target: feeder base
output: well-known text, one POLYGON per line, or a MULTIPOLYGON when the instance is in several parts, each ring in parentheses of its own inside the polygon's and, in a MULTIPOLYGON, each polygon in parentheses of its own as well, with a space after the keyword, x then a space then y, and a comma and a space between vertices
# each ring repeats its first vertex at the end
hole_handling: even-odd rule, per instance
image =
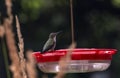
MULTIPOLYGON (((67 66, 64 70, 64 72, 69 73, 84 73, 88 72, 101 71, 105 70, 110 66, 111 60, 72 60, 68 62, 67 65, 67 66)), ((44 63, 38 63, 38 67, 44 72, 49 73, 55 73, 59 72, 59 66, 58 62, 46 62, 44 63)))

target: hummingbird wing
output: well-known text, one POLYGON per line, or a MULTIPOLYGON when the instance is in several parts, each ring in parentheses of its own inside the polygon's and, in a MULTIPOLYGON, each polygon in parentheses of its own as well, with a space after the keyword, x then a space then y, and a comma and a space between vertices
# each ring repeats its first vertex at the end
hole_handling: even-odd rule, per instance
POLYGON ((42 53, 51 49, 52 49, 55 44, 54 40, 53 39, 49 39, 49 41, 48 39, 44 46, 42 52, 42 53))

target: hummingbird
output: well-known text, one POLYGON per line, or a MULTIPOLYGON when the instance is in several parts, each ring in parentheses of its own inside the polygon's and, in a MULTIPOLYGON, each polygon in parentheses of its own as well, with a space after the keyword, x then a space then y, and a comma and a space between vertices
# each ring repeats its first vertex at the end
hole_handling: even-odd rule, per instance
POLYGON ((48 40, 46 42, 43 47, 43 49, 41 53, 43 53, 47 51, 53 51, 56 46, 56 37, 61 31, 60 32, 50 33, 49 36, 48 40))

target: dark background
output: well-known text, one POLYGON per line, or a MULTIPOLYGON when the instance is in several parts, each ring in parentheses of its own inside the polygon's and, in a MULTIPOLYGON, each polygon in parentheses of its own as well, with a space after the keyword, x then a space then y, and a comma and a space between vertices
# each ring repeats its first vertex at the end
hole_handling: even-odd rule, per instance
MULTIPOLYGON (((111 65, 106 71, 100 72, 87 73, 81 74, 82 73, 72 74, 68 74, 67 73, 66 78, 120 78, 120 61, 119 63, 120 55, 119 51, 120 45, 120 0, 73 0, 73 4, 74 22, 74 30, 75 40, 77 43, 77 48, 114 48, 118 50, 116 54, 113 57, 111 65)), ((20 21, 21 27, 21 31, 24 39, 25 47, 25 51, 31 49, 34 51, 41 51, 44 44, 48 37, 49 33, 59 31, 64 31, 59 35, 57 37, 57 44, 56 49, 66 48, 70 45, 71 41, 71 36, 70 15, 70 7, 69 0, 13 0, 13 5, 12 7, 13 11, 13 15, 18 15, 18 17, 20 21)), ((1 23, 0 21, 1 25, 3 21, 3 18, 7 16, 5 7, 6 8, 4 4, 4 0, 0 0, 0 17, 1 23)), ((6 77, 5 74, 4 60, 2 54, 3 56, 2 49, 0 52, 0 73, 1 77, 0 78, 6 77)), ((40 77, 44 73, 39 70, 38 69, 38 73, 40 77)), ((48 74, 49 77, 51 78, 56 74, 48 74)), ((16 35, 16 30, 14 30, 14 31, 16 35)), ((16 42, 17 44, 17 40, 16 38, 16 42)))

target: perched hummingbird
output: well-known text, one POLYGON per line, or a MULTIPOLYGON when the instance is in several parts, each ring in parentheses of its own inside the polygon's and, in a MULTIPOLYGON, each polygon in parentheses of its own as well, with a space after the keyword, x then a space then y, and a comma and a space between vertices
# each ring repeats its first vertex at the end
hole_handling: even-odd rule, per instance
POLYGON ((41 53, 43 53, 47 51, 51 51, 54 50, 54 49, 56 45, 56 36, 61 32, 56 32, 54 33, 50 33, 49 38, 46 42, 41 53))

